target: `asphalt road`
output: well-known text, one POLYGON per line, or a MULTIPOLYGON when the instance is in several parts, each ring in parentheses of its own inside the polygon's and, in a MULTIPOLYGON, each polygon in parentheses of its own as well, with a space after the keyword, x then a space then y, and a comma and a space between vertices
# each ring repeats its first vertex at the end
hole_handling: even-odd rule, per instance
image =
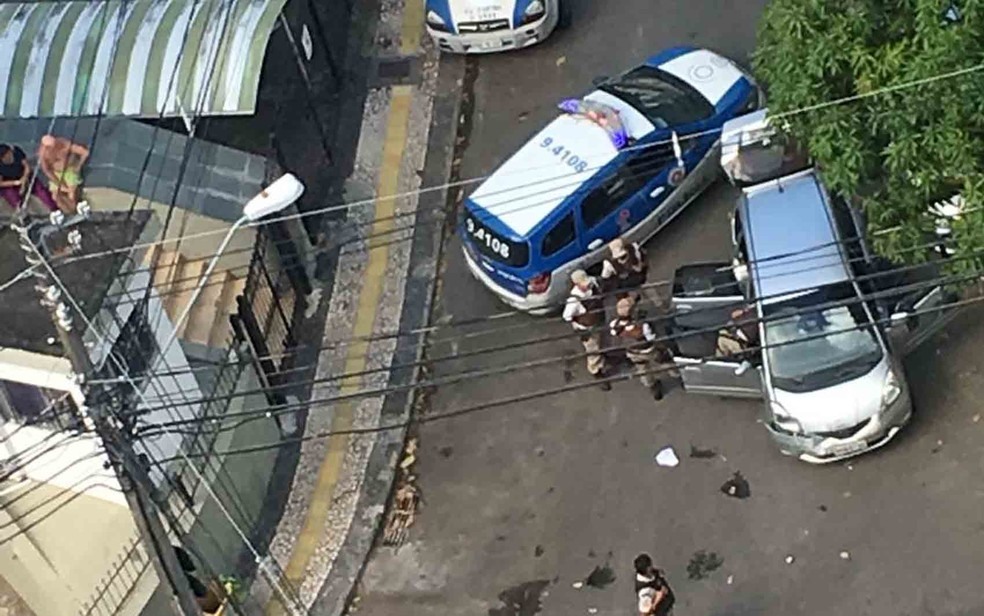
MULTIPOLYGON (((849 463, 816 468, 781 456, 758 423, 758 403, 688 395, 676 388, 656 405, 637 382, 618 383, 609 394, 592 388, 421 426, 417 471, 424 502, 406 545, 376 550, 365 571, 357 612, 374 616, 633 614, 631 560, 640 551, 648 551, 667 572, 678 597, 677 614, 726 615, 984 615, 980 572, 984 563, 984 471, 980 452, 984 422, 974 422, 984 390, 978 352, 984 333, 980 311, 963 316, 909 359, 907 366, 918 412, 914 422, 887 448, 849 463), (724 563, 701 579, 688 578, 688 565, 699 550, 716 553, 724 563), (718 488, 737 470, 750 482, 751 496, 743 501, 725 496, 718 488), (674 447, 682 462, 672 470, 655 465, 653 455, 665 445, 674 447), (718 452, 713 459, 689 458, 691 445, 718 452), (590 576, 594 584, 577 589, 571 585, 590 576)), ((742 61, 754 45, 754 29, 764 0, 678 2, 643 0, 577 1, 573 27, 542 46, 520 53, 480 58, 474 124, 462 164, 463 178, 488 173, 554 113, 552 107, 562 96, 581 92, 595 76, 613 73, 666 46, 683 43, 708 46, 742 61)), ((436 332, 430 352, 437 375, 561 356, 581 350, 575 340, 536 342, 569 330, 556 320, 512 317, 436 332), (518 349, 467 357, 458 354, 513 343, 518 349)), ((653 279, 666 279, 680 263, 727 257, 727 216, 733 195, 727 186, 715 186, 649 245, 653 279)), ((566 367, 561 363, 438 387, 429 401, 433 413, 585 379, 581 362, 566 367)), ((456 239, 448 242, 439 316, 455 321, 496 315, 507 310, 467 274, 456 239)))

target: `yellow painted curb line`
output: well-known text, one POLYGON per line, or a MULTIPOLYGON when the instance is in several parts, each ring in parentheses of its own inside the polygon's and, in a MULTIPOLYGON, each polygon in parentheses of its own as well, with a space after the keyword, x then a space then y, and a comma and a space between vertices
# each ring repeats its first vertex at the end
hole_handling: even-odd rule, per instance
MULTIPOLYGON (((288 583, 295 588, 300 587, 309 564, 323 538, 328 515, 350 440, 350 434, 329 436, 325 458, 320 467, 309 507, 302 528, 295 541, 285 574, 288 583)), ((399 179, 408 132, 413 90, 409 85, 392 87, 380 172, 377 183, 375 211, 370 237, 381 237, 394 228, 395 198, 385 198, 398 193, 399 179)), ((389 253, 389 242, 382 242, 374 247, 370 241, 363 286, 360 293, 352 335, 357 340, 371 335, 382 293, 389 253)), ((401 37, 401 52, 405 54, 415 53, 419 47, 423 21, 423 2, 411 0, 404 9, 401 37)), ((356 341, 347 347, 343 374, 361 373, 367 369, 368 341, 356 341)), ((331 431, 344 431, 353 427, 355 402, 344 402, 336 405, 331 431)), ((342 380, 339 395, 344 396, 358 392, 362 385, 360 377, 349 377, 342 380)), ((275 594, 265 609, 268 616, 278 616, 286 613, 275 594)))

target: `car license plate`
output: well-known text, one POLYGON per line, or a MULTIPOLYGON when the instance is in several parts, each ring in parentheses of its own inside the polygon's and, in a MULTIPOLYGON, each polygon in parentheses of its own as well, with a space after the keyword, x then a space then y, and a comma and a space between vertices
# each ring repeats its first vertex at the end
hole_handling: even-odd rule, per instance
POLYGON ((828 449, 829 454, 833 456, 842 456, 862 452, 869 446, 865 441, 857 441, 855 442, 842 443, 831 445, 828 449))
POLYGON ((497 39, 482 41, 479 45, 480 49, 489 50, 498 49, 502 47, 501 41, 497 39))

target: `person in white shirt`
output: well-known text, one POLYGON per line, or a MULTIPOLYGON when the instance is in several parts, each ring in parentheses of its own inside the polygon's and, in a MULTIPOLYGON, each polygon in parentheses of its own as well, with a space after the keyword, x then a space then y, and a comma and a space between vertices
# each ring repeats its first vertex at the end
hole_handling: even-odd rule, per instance
POLYGON ((602 349, 601 328, 604 318, 604 301, 597 281, 583 270, 576 270, 571 274, 572 288, 563 312, 563 319, 571 324, 574 330, 579 333, 586 355, 587 371, 595 378, 601 380, 600 386, 603 391, 611 390, 611 385, 605 380, 607 369, 607 360, 602 349))
POLYGON ((675 597, 661 570, 655 568, 649 554, 641 553, 634 559, 635 577, 635 586, 639 616, 671 616, 675 597))

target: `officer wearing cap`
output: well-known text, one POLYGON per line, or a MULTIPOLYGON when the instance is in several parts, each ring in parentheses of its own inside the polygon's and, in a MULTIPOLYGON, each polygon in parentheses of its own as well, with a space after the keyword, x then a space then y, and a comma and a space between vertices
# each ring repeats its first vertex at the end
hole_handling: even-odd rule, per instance
MULTIPOLYGON (((571 274, 572 288, 563 312, 563 319, 570 323, 579 335, 585 351, 587 370, 595 379, 605 379, 607 370, 607 360, 602 350, 601 329, 604 318, 604 302, 597 281, 583 270, 576 270, 571 274)), ((603 380, 599 384, 602 390, 607 391, 611 389, 611 384, 603 380)))
POLYGON ((656 340, 656 336, 650 325, 639 318, 633 298, 621 298, 616 305, 617 318, 610 322, 611 334, 620 340, 625 346, 626 357, 633 363, 635 373, 640 379, 643 385, 649 389, 656 400, 662 400, 663 390, 659 375, 662 370, 662 361, 669 358, 669 354, 656 340))
POLYGON ((645 252, 637 243, 627 243, 621 238, 616 238, 609 243, 610 257, 605 259, 603 263, 601 276, 607 290, 615 290, 617 298, 632 297, 638 301, 639 297, 639 292, 646 282, 648 270, 645 252))

